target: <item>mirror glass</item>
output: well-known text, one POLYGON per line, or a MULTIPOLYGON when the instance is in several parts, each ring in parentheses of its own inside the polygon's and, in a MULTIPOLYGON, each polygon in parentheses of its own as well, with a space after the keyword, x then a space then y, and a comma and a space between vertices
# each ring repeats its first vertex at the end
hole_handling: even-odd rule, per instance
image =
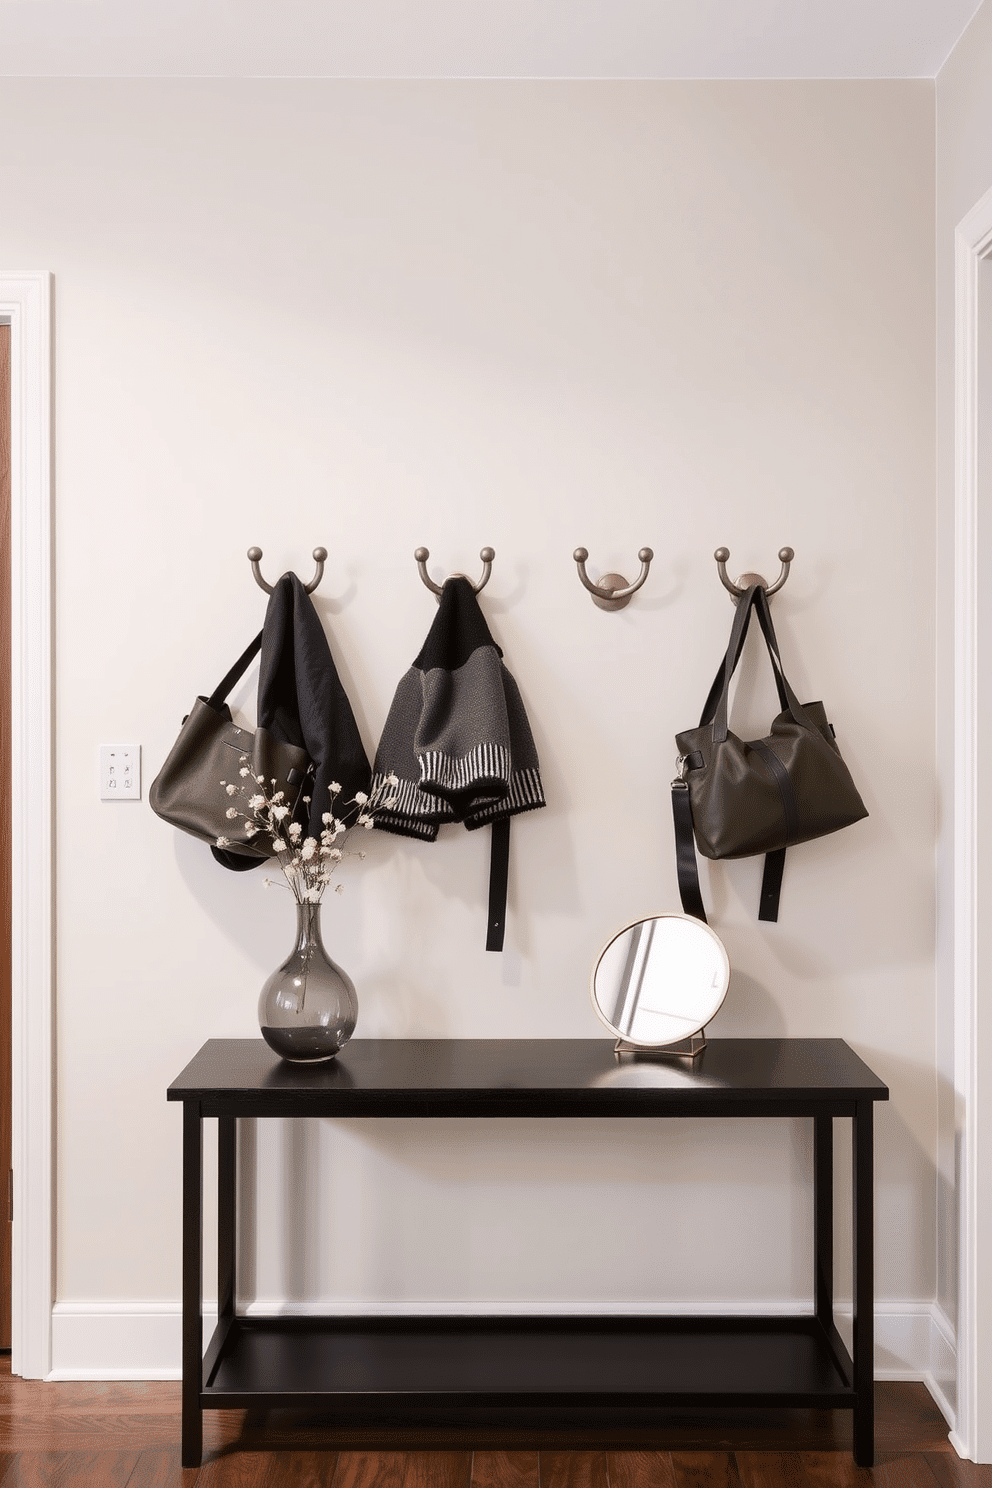
POLYGON ((731 970, 727 953, 719 937, 703 921, 680 914, 668 914, 629 924, 610 940, 597 961, 592 978, 592 1001, 598 1016, 611 1031, 629 1042, 648 1047, 660 1047, 687 1038, 698 1031, 714 1016, 725 998, 731 970))

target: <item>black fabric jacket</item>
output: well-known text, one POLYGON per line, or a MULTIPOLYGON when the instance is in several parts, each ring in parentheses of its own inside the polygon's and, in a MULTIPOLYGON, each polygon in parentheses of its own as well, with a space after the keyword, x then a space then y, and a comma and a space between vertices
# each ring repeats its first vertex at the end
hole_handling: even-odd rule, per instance
MULTIPOLYGON (((297 816, 308 835, 320 837, 323 813, 330 808, 329 784, 336 780, 341 786, 340 804, 349 802, 357 791, 370 789, 371 769, 351 706, 332 659, 323 626, 303 583, 294 573, 286 573, 273 586, 263 626, 258 689, 257 723, 279 741, 305 749, 314 766, 310 807, 301 805, 297 816)), ((216 860, 236 872, 259 866, 262 861, 212 848, 216 860)))

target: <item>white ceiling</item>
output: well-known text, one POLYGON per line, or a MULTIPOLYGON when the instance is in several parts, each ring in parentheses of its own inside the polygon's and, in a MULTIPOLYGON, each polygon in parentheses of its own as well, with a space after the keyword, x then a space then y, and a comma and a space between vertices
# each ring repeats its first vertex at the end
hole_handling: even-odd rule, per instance
POLYGON ((981 0, 0 0, 0 76, 206 76, 476 78, 934 78, 977 9, 981 0))

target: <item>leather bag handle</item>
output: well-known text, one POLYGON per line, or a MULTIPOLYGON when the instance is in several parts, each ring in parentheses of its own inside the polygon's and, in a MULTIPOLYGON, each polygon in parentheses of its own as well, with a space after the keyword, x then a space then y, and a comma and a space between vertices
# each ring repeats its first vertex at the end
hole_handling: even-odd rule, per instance
MULTIPOLYGON (((743 649, 751 607, 754 601, 754 589, 746 592, 736 605, 735 616, 727 649, 708 694, 700 718, 700 727, 711 723, 715 716, 722 692, 736 668, 743 649)), ((781 697, 782 707, 786 706, 785 698, 781 697)))
POLYGON ((261 649, 263 633, 261 630, 221 681, 207 700, 207 704, 216 711, 220 711, 228 694, 246 671, 261 649))
POLYGON ((714 743, 724 742, 728 735, 729 687, 743 650, 752 611, 756 611, 772 666, 782 709, 789 712, 798 725, 815 733, 815 729, 785 676, 764 588, 760 585, 753 585, 739 602, 726 655, 708 696, 700 722, 702 726, 712 722, 714 743))
POLYGON ((803 707, 785 675, 777 640, 771 616, 767 588, 758 585, 758 591, 755 597, 754 605, 772 664, 782 708, 789 711, 796 722, 813 732, 818 731, 803 707))

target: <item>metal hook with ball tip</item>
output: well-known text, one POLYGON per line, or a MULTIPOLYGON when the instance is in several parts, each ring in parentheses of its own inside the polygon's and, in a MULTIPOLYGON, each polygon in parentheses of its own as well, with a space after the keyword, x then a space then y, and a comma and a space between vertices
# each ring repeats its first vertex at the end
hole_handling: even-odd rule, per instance
MULTIPOLYGON (((262 550, 256 546, 247 549, 247 556, 250 562, 256 582, 267 594, 273 594, 273 586, 266 582, 262 577, 259 564, 263 556, 262 550)), ((310 594, 317 588, 323 576, 324 564, 328 555, 327 550, 323 547, 316 547, 312 554, 317 566, 313 580, 304 586, 306 593, 310 594)))
POLYGON ((590 592, 597 607, 606 610, 618 610, 626 607, 631 597, 645 582, 654 554, 650 547, 642 547, 638 553, 641 569, 638 577, 632 584, 620 574, 608 573, 602 576, 597 584, 589 579, 585 566, 589 556, 587 548, 579 547, 573 551, 573 559, 576 563, 580 580, 586 589, 590 592))
POLYGON ((728 576, 726 565, 730 557, 730 550, 725 547, 717 547, 713 556, 717 563, 719 576, 723 585, 727 589, 735 603, 752 587, 757 584, 765 589, 766 597, 770 597, 781 589, 787 579, 795 553, 791 547, 784 547, 779 550, 778 557, 782 566, 779 575, 773 584, 769 585, 762 575, 749 572, 741 575, 735 584, 728 576))
MULTIPOLYGON (((430 556, 429 550, 425 547, 418 547, 413 555, 417 563, 421 579, 427 588, 439 598, 443 587, 434 583, 427 574, 426 564, 430 556)), ((482 575, 478 582, 471 584, 476 595, 484 588, 490 577, 495 550, 487 545, 480 550, 480 558, 484 564, 482 575)), ((449 576, 455 578, 468 578, 466 574, 457 573, 449 576)))

